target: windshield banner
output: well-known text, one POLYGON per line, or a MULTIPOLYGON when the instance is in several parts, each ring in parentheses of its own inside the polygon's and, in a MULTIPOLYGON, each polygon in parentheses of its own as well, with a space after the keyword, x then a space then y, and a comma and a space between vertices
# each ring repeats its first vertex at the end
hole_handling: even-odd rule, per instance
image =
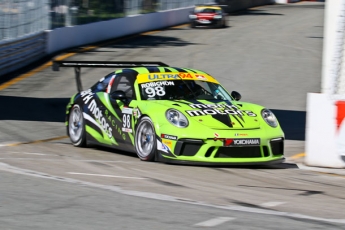
POLYGON ((158 81, 177 80, 197 80, 211 82, 219 84, 219 82, 212 77, 206 74, 194 73, 184 73, 180 72, 182 73, 153 73, 143 74, 139 74, 137 78, 139 84, 154 81, 158 81))

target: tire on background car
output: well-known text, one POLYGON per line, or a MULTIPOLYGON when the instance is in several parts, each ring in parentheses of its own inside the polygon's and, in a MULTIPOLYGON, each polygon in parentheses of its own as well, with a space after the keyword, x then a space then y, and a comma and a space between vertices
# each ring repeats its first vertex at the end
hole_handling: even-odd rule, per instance
POLYGON ((195 28, 196 27, 196 23, 195 22, 191 22, 190 24, 190 28, 195 28))
POLYGON ((87 144, 86 140, 85 121, 83 116, 83 112, 81 108, 78 104, 74 104, 76 105, 73 105, 70 111, 69 117, 68 130, 68 134, 73 145, 79 147, 85 147, 87 144))
POLYGON ((157 150, 157 144, 156 135, 153 123, 151 119, 146 116, 141 118, 138 124, 135 135, 135 146, 136 152, 139 158, 144 161, 155 161, 157 150))

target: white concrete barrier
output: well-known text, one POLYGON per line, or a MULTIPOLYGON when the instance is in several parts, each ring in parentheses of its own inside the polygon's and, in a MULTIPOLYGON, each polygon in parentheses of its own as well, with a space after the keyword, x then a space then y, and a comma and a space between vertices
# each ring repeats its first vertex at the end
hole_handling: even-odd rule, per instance
POLYGON ((345 163, 341 157, 345 152, 345 141, 344 143, 345 135, 345 102, 335 100, 326 94, 309 93, 307 97, 307 109, 306 140, 305 153, 306 151, 305 164, 311 166, 335 168, 345 168, 345 163))
POLYGON ((51 31, 47 31, 48 35, 47 44, 47 54, 51 54, 61 50, 85 45, 101 41, 139 33, 146 31, 154 30, 176 25, 186 23, 189 21, 188 14, 194 8, 190 7, 188 8, 184 8, 147 14, 133 16, 105 21, 70 27, 59 28, 51 31))

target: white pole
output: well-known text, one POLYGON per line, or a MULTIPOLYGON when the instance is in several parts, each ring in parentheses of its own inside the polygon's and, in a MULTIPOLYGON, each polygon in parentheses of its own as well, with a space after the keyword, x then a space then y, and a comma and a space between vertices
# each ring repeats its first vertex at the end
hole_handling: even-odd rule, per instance
POLYGON ((321 92, 326 94, 331 95, 336 93, 336 85, 340 78, 342 62, 342 59, 345 58, 343 52, 344 37, 345 19, 345 0, 330 0, 325 2, 324 32, 322 71, 321 92))

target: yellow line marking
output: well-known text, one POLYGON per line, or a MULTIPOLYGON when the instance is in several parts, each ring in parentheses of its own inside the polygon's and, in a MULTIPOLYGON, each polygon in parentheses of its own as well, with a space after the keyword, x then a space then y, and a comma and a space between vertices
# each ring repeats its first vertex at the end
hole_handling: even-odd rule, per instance
POLYGON ((325 172, 313 171, 321 174, 331 175, 329 176, 334 176, 338 177, 345 178, 345 176, 340 174, 332 173, 325 172))
POLYGON ((182 28, 187 26, 190 24, 183 24, 181 25, 180 25, 172 27, 170 27, 174 29, 177 28, 182 28))
POLYGON ((288 158, 293 159, 298 159, 304 157, 305 157, 305 153, 298 153, 300 154, 296 154, 288 158))
POLYGON ((154 34, 159 32, 161 31, 148 31, 150 32, 145 32, 140 35, 145 35, 154 34))
MULTIPOLYGON (((27 73, 23 74, 18 77, 11 80, 0 85, 0 91, 11 86, 12 85, 17 83, 22 80, 31 76, 49 67, 52 65, 52 62, 50 61, 38 67, 33 70, 32 70, 27 73)), ((67 58, 76 54, 76 53, 72 52, 74 53, 69 53, 58 57, 56 60, 62 60, 67 58)))
MULTIPOLYGON (((72 52, 59 56, 55 59, 60 61, 72 56, 78 53, 84 52, 98 48, 106 45, 115 43, 137 37, 141 35, 146 35, 153 34, 163 31, 161 30, 153 30, 155 31, 151 31, 127 37, 117 39, 107 42, 103 43, 98 46, 88 46, 83 48, 78 52, 72 52)), ((52 66, 52 61, 50 61, 38 67, 33 70, 32 70, 13 79, 0 85, 0 91, 9 87, 43 70, 51 66, 52 66)), ((184 24, 179 26, 171 27, 172 28, 180 28, 185 26, 189 24, 184 24)))
POLYGON ((34 144, 46 142, 58 140, 64 139, 69 137, 67 136, 61 136, 59 137, 55 137, 46 139, 38 140, 31 141, 27 142, 24 142, 14 143, 6 145, 6 146, 10 147, 22 145, 27 144, 34 144))

